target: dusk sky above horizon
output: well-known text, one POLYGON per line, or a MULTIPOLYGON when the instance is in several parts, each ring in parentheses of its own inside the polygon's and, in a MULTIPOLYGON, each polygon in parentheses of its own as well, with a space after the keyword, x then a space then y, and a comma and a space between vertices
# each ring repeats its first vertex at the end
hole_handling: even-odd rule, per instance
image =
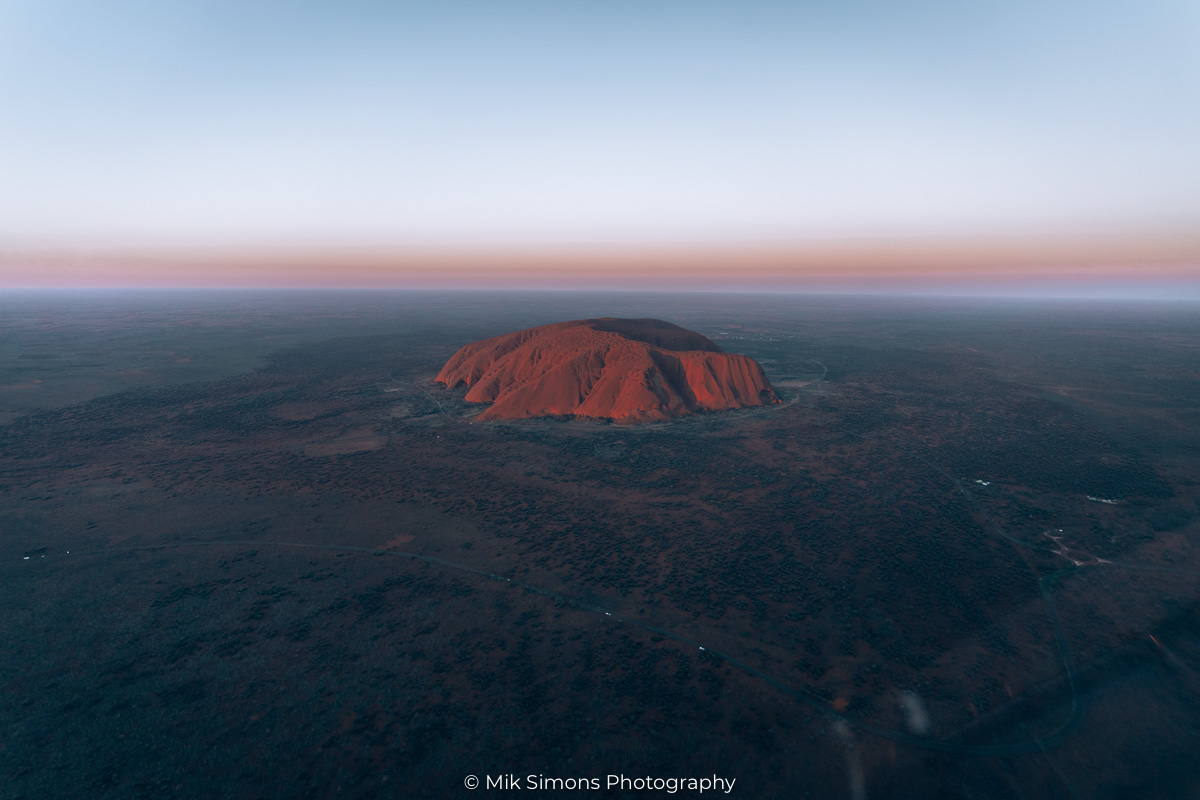
POLYGON ((107 2, 0 0, 0 248, 215 246, 483 247, 744 243, 989 236, 1196 236, 1200 224, 1200 3, 1177 0, 1024 2, 565 2, 107 2))

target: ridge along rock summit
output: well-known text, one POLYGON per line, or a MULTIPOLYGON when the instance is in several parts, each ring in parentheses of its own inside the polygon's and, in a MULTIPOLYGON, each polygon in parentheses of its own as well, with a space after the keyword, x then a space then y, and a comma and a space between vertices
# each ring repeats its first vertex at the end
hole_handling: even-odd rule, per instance
POLYGON ((726 353, 705 336, 660 320, 600 318, 544 325, 464 345, 446 364, 435 379, 450 388, 467 386, 466 401, 492 404, 477 419, 491 420, 562 416, 630 422, 659 421, 690 414, 780 403, 758 362, 746 356, 726 353))

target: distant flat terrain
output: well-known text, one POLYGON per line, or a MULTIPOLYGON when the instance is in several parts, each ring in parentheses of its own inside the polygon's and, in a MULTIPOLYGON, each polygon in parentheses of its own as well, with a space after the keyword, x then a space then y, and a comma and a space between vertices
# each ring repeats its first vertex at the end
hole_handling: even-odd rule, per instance
POLYGON ((1186 797, 1200 794, 1200 606, 1200 315, 1193 306, 781 296, 230 292, 198 294, 13 294, 0 299, 0 726, 5 797, 231 796, 264 785, 272 796, 446 797, 460 792, 464 775, 725 775, 744 797, 846 796, 929 797, 1186 797), (616 316, 665 318, 761 363, 782 404, 633 426, 549 420, 474 421, 479 409, 432 379, 461 344, 558 320, 616 316))

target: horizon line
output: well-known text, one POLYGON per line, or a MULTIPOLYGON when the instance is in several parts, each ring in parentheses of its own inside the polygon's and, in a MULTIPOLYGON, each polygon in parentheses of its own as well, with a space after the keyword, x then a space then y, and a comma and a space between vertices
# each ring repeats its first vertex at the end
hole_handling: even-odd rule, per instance
POLYGON ((322 246, 59 248, 0 248, 0 289, 256 289, 608 291, 684 291, 748 293, 994 295, 1009 290, 1025 296, 1032 290, 1093 292, 1098 289, 1179 288, 1200 298, 1200 233, 1149 236, 963 237, 834 240, 712 245, 636 245, 481 247, 460 245, 437 247, 322 246))
POLYGON ((436 295, 443 294, 575 295, 580 294, 643 295, 654 294, 667 296, 698 295, 761 297, 805 297, 909 300, 954 300, 1107 303, 1200 305, 1200 284, 1188 287, 1193 293, 1173 291, 1169 294, 1120 294, 1103 292, 1077 293, 1064 290, 1019 293, 954 291, 897 291, 794 289, 788 290, 753 289, 689 289, 679 290, 654 288, 636 289, 582 288, 491 288, 397 287, 383 288, 361 287, 211 286, 40 286, 0 287, 0 292, 12 294, 50 294, 57 295, 80 294, 182 294, 205 293, 258 294, 278 293, 317 294, 345 293, 422 294, 436 295))

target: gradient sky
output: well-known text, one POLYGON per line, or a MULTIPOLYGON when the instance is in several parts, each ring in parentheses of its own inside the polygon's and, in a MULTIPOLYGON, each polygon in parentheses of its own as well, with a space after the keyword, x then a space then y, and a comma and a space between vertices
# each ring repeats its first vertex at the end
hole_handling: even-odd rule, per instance
POLYGON ((0 246, 321 244, 358 246, 770 241, 909 236, 1197 231, 1200 227, 1200 4, 1192 0, 986 0, 725 2, 632 0, 314 2, 310 0, 0 0, 0 246))

